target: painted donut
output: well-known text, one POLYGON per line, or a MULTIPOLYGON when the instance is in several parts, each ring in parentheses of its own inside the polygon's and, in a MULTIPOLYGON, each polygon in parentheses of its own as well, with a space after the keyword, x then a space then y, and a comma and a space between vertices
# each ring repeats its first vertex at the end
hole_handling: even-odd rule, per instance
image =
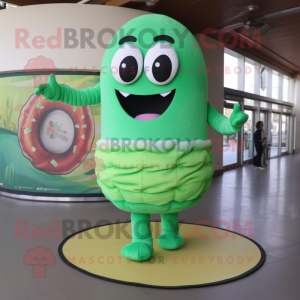
POLYGON ((94 122, 91 110, 89 106, 78 107, 65 104, 59 101, 52 102, 45 99, 43 95, 36 96, 32 95, 23 107, 20 114, 18 136, 20 145, 24 156, 30 160, 34 167, 49 174, 67 174, 71 172, 81 164, 91 149, 94 137, 94 122))

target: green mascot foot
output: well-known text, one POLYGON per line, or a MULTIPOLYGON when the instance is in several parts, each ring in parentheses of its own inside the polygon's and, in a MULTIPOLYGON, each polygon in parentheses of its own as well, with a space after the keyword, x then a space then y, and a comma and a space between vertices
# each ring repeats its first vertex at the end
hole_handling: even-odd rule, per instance
POLYGON ((131 213, 131 217, 132 237, 132 243, 129 244, 122 248, 121 252, 122 256, 128 259, 135 261, 145 261, 149 259, 153 254, 154 250, 153 245, 153 241, 150 226, 150 214, 131 213))
POLYGON ((184 240, 180 235, 178 232, 164 232, 159 236, 158 241, 159 246, 165 249, 170 250, 174 250, 179 248, 184 244, 184 240))
POLYGON ((145 242, 133 242, 129 244, 122 248, 121 252, 123 257, 127 258, 134 261, 145 261, 149 259, 153 254, 154 250, 153 245, 145 242))
POLYGON ((184 239, 180 236, 179 232, 178 219, 178 213, 169 213, 167 214, 161 214, 162 228, 162 234, 159 236, 158 241, 159 246, 163 248, 168 250, 172 250, 180 248, 184 243, 184 239))

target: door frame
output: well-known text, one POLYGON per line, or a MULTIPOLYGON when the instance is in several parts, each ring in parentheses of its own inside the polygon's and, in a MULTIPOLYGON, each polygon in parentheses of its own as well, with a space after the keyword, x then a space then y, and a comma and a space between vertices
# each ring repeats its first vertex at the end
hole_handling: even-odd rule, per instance
POLYGON ((290 152, 291 142, 290 144, 291 134, 291 123, 292 115, 288 113, 283 113, 285 112, 281 113, 281 137, 280 146, 281 144, 280 151, 281 151, 282 147, 282 116, 285 115, 287 119, 286 118, 286 122, 288 130, 288 131, 286 135, 286 139, 287 139, 286 143, 287 151, 283 152, 281 152, 280 153, 281 157, 283 155, 288 155, 290 152))
MULTIPOLYGON (((256 154, 254 144, 253 135, 256 129, 255 126, 257 118, 257 114, 259 114, 256 107, 248 106, 244 106, 244 108, 243 112, 247 111, 245 110, 252 111, 252 126, 253 130, 252 135, 252 149, 253 157, 249 159, 245 160, 244 159, 244 151, 242 151, 242 162, 243 166, 245 163, 246 165, 254 163, 253 162, 253 158, 255 155, 256 154)), ((242 130, 244 130, 244 125, 243 128, 242 130)))

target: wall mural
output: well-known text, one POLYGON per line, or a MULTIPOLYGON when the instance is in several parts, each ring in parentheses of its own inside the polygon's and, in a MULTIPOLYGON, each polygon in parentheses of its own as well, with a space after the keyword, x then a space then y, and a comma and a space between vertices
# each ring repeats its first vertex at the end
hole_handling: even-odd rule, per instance
MULTIPOLYGON (((46 101, 42 95, 34 96, 37 78, 33 75, 23 75, 25 76, 1 77, 0 80, 0 188, 21 192, 59 194, 97 194, 102 192, 96 181, 95 168, 96 164, 94 155, 96 147, 96 143, 100 138, 100 104, 91 106, 77 107, 64 104, 58 101, 54 102, 46 101)), ((99 75, 55 75, 60 83, 78 89, 92 87, 99 83, 99 75)))

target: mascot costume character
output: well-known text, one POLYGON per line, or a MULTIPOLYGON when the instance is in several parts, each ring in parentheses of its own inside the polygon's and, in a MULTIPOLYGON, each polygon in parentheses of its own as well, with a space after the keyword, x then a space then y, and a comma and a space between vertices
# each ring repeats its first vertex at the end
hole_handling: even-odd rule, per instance
POLYGON ((158 245, 165 249, 179 249, 185 241, 179 234, 178 219, 178 212, 189 208, 198 203, 211 184, 213 170, 211 142, 207 137, 207 123, 216 131, 223 135, 231 135, 237 133, 248 119, 248 115, 240 111, 240 106, 236 103, 230 119, 218 113, 207 100, 207 75, 198 71, 199 66, 205 71, 205 61, 196 39, 184 26, 173 19, 162 15, 149 14, 132 19, 117 32, 105 52, 101 67, 101 83, 91 88, 77 90, 57 83, 54 74, 50 76, 47 84, 39 85, 35 95, 42 94, 51 101, 59 101, 76 107, 101 103, 101 139, 97 143, 95 155, 98 169, 97 181, 107 199, 120 209, 131 213, 132 242, 121 249, 122 255, 130 260, 139 261, 149 260, 153 253, 153 240, 150 228, 150 214, 161 214, 162 232, 158 239, 158 245), (124 37, 124 32, 134 32, 124 37))

